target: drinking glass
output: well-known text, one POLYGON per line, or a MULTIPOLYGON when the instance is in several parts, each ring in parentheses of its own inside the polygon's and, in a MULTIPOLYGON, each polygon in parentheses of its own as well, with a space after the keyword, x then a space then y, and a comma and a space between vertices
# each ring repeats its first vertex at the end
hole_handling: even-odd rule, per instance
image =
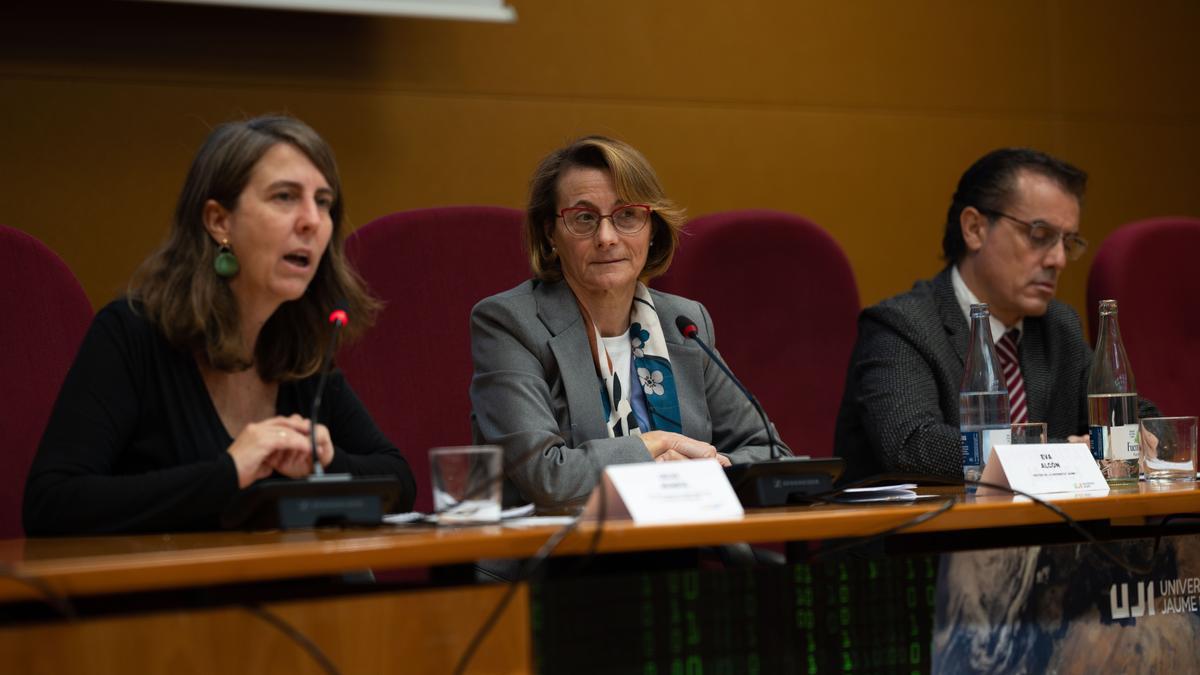
POLYGON ((497 446, 466 446, 431 449, 429 454, 431 466, 435 509, 439 523, 460 524, 493 523, 500 521, 502 476, 501 471, 501 449, 497 446))
POLYGON ((1192 482, 1196 480, 1197 439, 1197 416, 1178 417, 1153 417, 1140 420, 1141 434, 1141 456, 1142 468, 1148 481, 1157 482, 1192 482))
POLYGON ((1034 422, 1030 423, 1011 424, 1011 444, 1043 444, 1047 442, 1047 424, 1043 422, 1034 422))

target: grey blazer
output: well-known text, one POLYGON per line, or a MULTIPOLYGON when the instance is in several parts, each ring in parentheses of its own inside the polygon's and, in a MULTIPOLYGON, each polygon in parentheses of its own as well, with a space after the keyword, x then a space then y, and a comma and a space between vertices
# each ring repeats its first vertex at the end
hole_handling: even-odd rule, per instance
MULTIPOLYGON (((858 339, 852 357, 836 427, 835 454, 846 459, 845 481, 885 472, 917 473, 962 478, 962 461, 959 429, 958 394, 969 336, 969 325, 956 300, 949 266, 930 281, 919 281, 912 290, 865 309, 860 315, 858 339)), ((1084 339, 1078 315, 1067 304, 1052 300, 1045 315, 1025 318, 1018 356, 1026 388, 1029 421, 1046 422, 1049 439, 1087 433, 1086 387, 1092 352, 1084 339)), ((1141 415, 1156 414, 1152 404, 1142 400, 1141 415)))
MULTIPOLYGON (((474 442, 503 446, 507 478, 506 503, 519 502, 513 488, 524 499, 544 508, 583 504, 606 465, 649 461, 651 457, 639 437, 609 438, 602 412, 601 385, 593 363, 587 334, 575 298, 565 282, 550 283, 531 280, 503 293, 481 300, 471 312, 471 340, 474 371, 470 391, 474 442)), ((769 458, 769 442, 758 415, 744 396, 695 344, 686 342, 675 328, 675 317, 685 315, 698 323, 700 337, 716 348, 710 316, 700 303, 651 290, 664 332, 678 392, 683 435, 710 443, 736 463, 769 458)))

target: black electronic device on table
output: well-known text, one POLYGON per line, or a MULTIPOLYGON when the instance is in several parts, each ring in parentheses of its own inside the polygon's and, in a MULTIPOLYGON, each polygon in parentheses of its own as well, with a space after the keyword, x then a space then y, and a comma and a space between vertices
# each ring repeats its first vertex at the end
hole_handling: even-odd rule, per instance
POLYGON ((725 468, 726 476, 743 506, 752 508, 778 506, 803 502, 808 497, 833 490, 833 483, 843 471, 845 462, 840 458, 813 459, 789 456, 775 436, 762 406, 750 391, 744 386, 715 352, 700 336, 697 325, 685 315, 676 316, 675 325, 685 339, 694 341, 746 398, 760 418, 770 446, 771 459, 735 465, 725 468))
POLYGON ((384 514, 394 512, 398 507, 402 493, 402 484, 395 476, 360 476, 351 478, 348 474, 327 474, 298 480, 282 479, 260 481, 239 493, 221 515, 222 527, 230 529, 290 529, 334 525, 379 525, 384 514))
POLYGON ((844 460, 840 458, 826 458, 814 459, 795 457, 785 457, 769 461, 733 465, 725 468, 726 476, 743 506, 749 508, 780 506, 805 502, 808 497, 832 491, 834 482, 844 470, 844 460))

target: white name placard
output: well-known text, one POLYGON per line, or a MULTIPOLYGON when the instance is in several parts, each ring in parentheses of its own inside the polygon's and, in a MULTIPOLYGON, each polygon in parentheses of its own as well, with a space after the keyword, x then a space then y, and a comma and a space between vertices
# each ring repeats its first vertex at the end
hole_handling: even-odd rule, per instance
POLYGON ((1006 486, 1034 495, 1077 492, 1107 492, 1109 488, 1087 445, 1080 443, 1060 443, 1054 444, 996 445, 982 475, 982 481, 1006 486))
POLYGON ((606 467, 606 474, 635 523, 644 524, 658 524, 739 519, 745 514, 742 507, 718 462, 714 460, 694 460, 622 464, 606 467))

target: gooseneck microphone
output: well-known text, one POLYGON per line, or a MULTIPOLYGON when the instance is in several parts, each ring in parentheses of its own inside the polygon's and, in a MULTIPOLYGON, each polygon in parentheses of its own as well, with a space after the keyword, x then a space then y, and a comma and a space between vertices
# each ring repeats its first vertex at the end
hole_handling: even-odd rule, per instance
POLYGON ((758 414, 766 432, 771 450, 771 460, 779 459, 785 456, 773 432, 764 410, 752 393, 744 386, 716 353, 699 337, 697 325, 690 319, 680 314, 675 321, 677 328, 684 337, 695 342, 733 383, 750 402, 758 414))
POLYGON ((375 525, 382 522, 383 514, 393 509, 401 502, 405 485, 393 474, 355 476, 348 473, 326 473, 320 461, 317 446, 317 429, 319 410, 341 330, 348 322, 347 310, 340 304, 328 317, 332 327, 310 410, 310 439, 313 465, 311 474, 301 479, 273 478, 260 481, 241 491, 226 507, 221 516, 222 526, 228 528, 263 529, 270 528, 288 529, 330 525, 375 525))
POLYGON ((749 390, 740 382, 714 350, 699 337, 697 325, 686 316, 676 316, 675 324, 682 335, 698 345, 748 400, 757 412, 768 437, 771 449, 771 460, 735 464, 725 468, 725 474, 744 507, 761 507, 780 506, 802 502, 810 496, 825 493, 832 489, 833 482, 843 469, 844 463, 840 458, 818 459, 814 460, 807 457, 794 457, 782 450, 782 443, 777 440, 763 408, 749 390))
POLYGON ((338 303, 337 308, 332 311, 328 320, 333 326, 328 346, 320 370, 320 375, 310 411, 310 434, 313 468, 313 474, 317 476, 323 476, 325 472, 319 457, 317 441, 317 427, 319 410, 323 393, 328 377, 341 328, 348 323, 348 316, 343 303, 338 303))

